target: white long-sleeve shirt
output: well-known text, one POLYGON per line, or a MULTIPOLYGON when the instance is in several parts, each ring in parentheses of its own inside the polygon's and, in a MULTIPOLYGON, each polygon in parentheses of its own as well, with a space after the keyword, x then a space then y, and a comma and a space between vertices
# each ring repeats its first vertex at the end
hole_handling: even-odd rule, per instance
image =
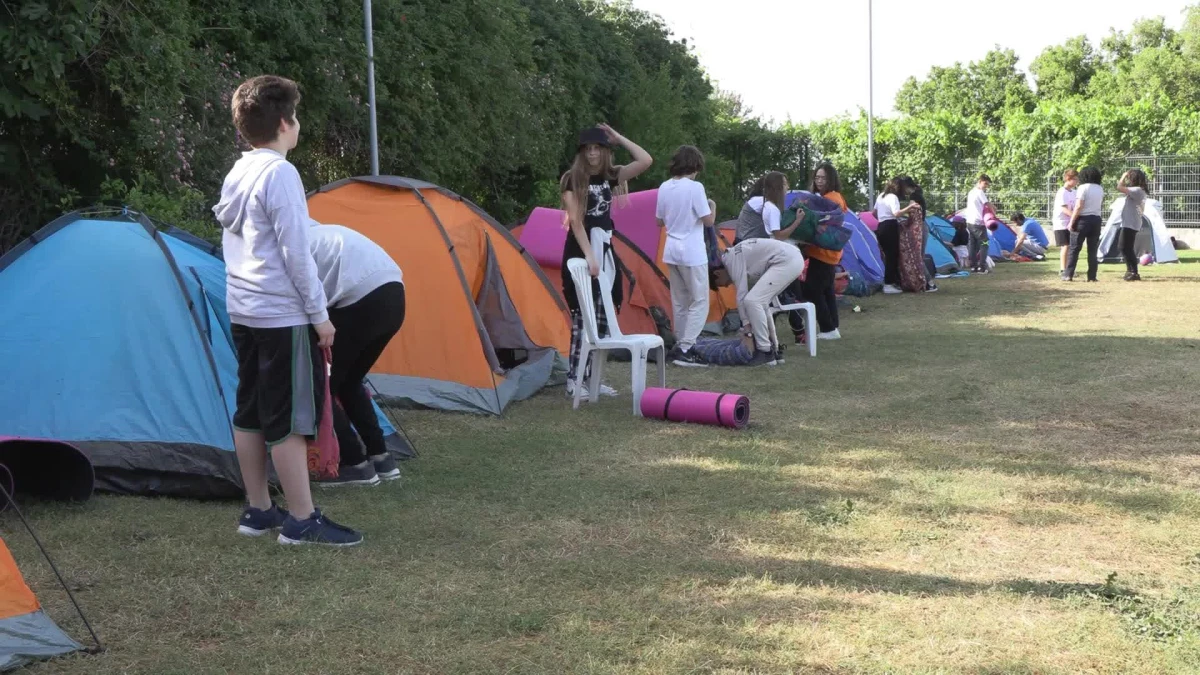
POLYGON ((297 170, 281 154, 269 149, 261 148, 245 153, 225 178, 220 201, 212 210, 223 227, 222 243, 227 279, 227 306, 231 322, 255 328, 279 328, 321 323, 328 319, 326 295, 310 248, 308 234, 310 223, 303 185, 297 170))

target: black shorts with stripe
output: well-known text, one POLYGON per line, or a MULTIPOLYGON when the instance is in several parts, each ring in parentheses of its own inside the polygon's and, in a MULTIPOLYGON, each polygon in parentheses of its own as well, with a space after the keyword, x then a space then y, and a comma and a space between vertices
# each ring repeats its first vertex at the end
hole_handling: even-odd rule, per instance
POLYGON ((282 328, 253 328, 233 323, 231 331, 238 362, 238 383, 233 424, 236 429, 263 433, 268 446, 280 443, 293 434, 314 438, 319 425, 325 387, 326 369, 316 333, 311 325, 282 328))

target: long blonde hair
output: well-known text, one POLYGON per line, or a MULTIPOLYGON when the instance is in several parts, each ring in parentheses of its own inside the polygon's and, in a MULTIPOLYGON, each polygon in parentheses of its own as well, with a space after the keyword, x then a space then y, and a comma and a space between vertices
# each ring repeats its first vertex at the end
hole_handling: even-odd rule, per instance
MULTIPOLYGON (((579 149, 570 168, 560 179, 560 194, 570 192, 575 195, 578 211, 575 215, 581 220, 586 208, 590 181, 592 174, 586 156, 586 145, 579 149)), ((609 181, 616 180, 619 175, 619 168, 613 164, 613 156, 611 148, 601 146, 602 153, 600 175, 609 181)), ((614 201, 619 200, 618 205, 625 207, 628 203, 628 184, 622 181, 614 192, 614 201)), ((567 207, 564 201, 562 207, 565 212, 567 207)), ((572 214, 567 213, 567 219, 572 214)), ((564 223, 570 223, 565 218, 564 223)))

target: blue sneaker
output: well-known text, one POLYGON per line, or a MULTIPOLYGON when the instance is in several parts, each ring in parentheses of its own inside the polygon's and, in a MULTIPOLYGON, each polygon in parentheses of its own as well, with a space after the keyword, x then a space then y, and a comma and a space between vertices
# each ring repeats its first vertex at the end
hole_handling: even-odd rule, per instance
POLYGON ((249 537, 258 537, 276 529, 280 529, 289 517, 289 513, 272 502, 270 509, 264 510, 249 507, 245 508, 239 521, 238 533, 249 537))
POLYGON ((299 520, 289 515, 283 525, 277 540, 280 544, 291 545, 318 544, 337 547, 346 547, 358 545, 363 541, 363 536, 350 528, 337 524, 323 516, 320 509, 316 509, 309 519, 299 520))

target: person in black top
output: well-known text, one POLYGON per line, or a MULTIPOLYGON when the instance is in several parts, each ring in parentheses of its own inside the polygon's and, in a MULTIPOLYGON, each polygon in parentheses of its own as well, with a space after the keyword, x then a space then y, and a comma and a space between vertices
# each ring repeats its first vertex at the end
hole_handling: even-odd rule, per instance
POLYGON ((967 228, 967 224, 965 218, 960 215, 953 215, 950 221, 954 229, 954 233, 951 242, 951 246, 953 250, 957 261, 960 267, 964 269, 968 268, 970 259, 969 250, 970 237, 967 228))
MULTIPOLYGON (((594 256, 590 240, 591 231, 597 227, 609 232, 614 229, 611 214, 614 194, 627 195, 627 182, 645 172, 652 164, 652 158, 646 151, 608 126, 603 124, 580 133, 577 153, 571 167, 561 178, 560 189, 564 209, 567 215, 569 231, 564 248, 561 267, 563 294, 571 313, 572 325, 567 392, 573 396, 582 336, 582 318, 575 286, 566 262, 574 257, 586 259, 593 282, 593 295, 598 330, 602 335, 608 333, 608 321, 616 321, 618 317, 608 317, 604 309, 598 280, 601 262, 594 256), (630 164, 619 166, 613 164, 612 144, 623 146, 634 158, 630 164)), ((612 289, 613 304, 618 311, 623 301, 623 290, 619 273, 612 289)), ((615 395, 616 391, 602 385, 601 392, 606 395, 615 395)), ((583 375, 590 375, 590 367, 583 375)))

